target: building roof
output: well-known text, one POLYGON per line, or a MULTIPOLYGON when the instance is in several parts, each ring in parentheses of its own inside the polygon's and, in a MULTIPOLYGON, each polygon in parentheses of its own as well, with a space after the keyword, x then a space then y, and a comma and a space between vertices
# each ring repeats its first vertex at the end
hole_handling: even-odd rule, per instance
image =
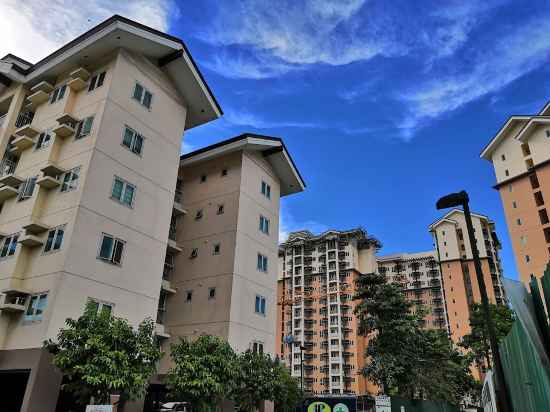
POLYGON ((409 260, 426 259, 433 258, 437 255, 435 250, 431 250, 429 251, 418 252, 412 253, 396 253, 387 255, 377 256, 376 258, 377 262, 383 263, 384 262, 390 262, 398 260, 409 260))
POLYGON ((309 230, 294 231, 289 234, 287 241, 281 243, 280 247, 290 246, 294 243, 302 241, 311 241, 328 240, 343 236, 354 236, 361 242, 363 242, 363 246, 367 248, 372 245, 377 248, 381 248, 381 244, 379 240, 372 236, 368 236, 366 230, 360 227, 347 230, 338 230, 330 229, 317 235, 312 234, 309 230))
POLYGON ((538 115, 511 115, 508 119, 489 143, 484 148, 480 154, 480 157, 490 161, 492 154, 504 139, 507 133, 520 122, 525 122, 525 125, 516 136, 512 137, 522 142, 528 139, 529 133, 536 125, 545 123, 546 124, 550 123, 550 102, 548 102, 541 110, 538 115))
MULTIPOLYGON (((457 224, 457 222, 451 218, 455 213, 464 214, 464 211, 460 209, 452 209, 446 214, 429 225, 429 231, 433 231, 437 225, 438 227, 441 223, 445 222, 453 224, 457 224)), ((471 215, 480 219, 486 220, 490 225, 494 223, 487 216, 476 213, 471 212, 471 215)))
POLYGON ((156 62, 172 80, 179 93, 184 97, 188 110, 186 130, 222 116, 222 110, 182 40, 178 38, 118 15, 114 15, 36 63, 32 64, 10 53, 0 60, 0 75, 13 81, 25 84, 31 87, 45 79, 54 78, 72 68, 80 66, 86 67, 91 62, 118 48, 123 48, 143 55, 156 62))
POLYGON ((287 195, 303 191, 306 185, 283 141, 281 138, 261 135, 250 133, 245 133, 240 135, 214 144, 183 155, 180 157, 180 166, 184 167, 242 150, 257 151, 261 152, 265 159, 270 163, 280 180, 281 192, 281 196, 287 195))

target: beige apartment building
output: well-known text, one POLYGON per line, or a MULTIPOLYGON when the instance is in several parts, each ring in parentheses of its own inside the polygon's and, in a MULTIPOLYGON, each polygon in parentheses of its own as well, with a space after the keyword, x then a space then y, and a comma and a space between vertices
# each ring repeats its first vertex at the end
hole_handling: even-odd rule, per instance
MULTIPOLYGON (((275 354, 275 331, 280 198, 304 190, 305 184, 281 139, 251 134, 244 134, 181 156, 177 188, 180 214, 172 220, 169 237, 171 241, 167 255, 163 283, 168 286, 162 291, 159 321, 165 328, 163 348, 168 349, 170 343, 176 342, 181 338, 193 338, 205 334, 224 337, 236 351, 250 350, 275 354)), ((171 361, 167 355, 161 362, 160 374, 166 373, 171 361)))
MULTIPOLYGON (((457 343, 461 341, 463 336, 470 333, 471 329, 469 324, 470 308, 473 303, 480 303, 481 299, 474 266, 470 243, 467 232, 464 214, 462 210, 454 209, 430 225, 429 229, 433 237, 441 272, 441 280, 446 307, 449 334, 452 340, 457 343)), ((490 303, 499 304, 504 302, 502 282, 502 268, 498 252, 501 246, 495 232, 494 222, 487 217, 476 213, 472 213, 472 220, 477 248, 479 252, 484 279, 490 303)))
POLYGON ((318 235, 305 231, 291 233, 286 241, 279 246, 279 282, 278 287, 279 303, 276 339, 277 353, 290 369, 293 377, 301 377, 300 346, 304 348, 302 355, 304 364, 304 390, 314 394, 359 394, 374 393, 375 387, 358 373, 364 364, 363 356, 366 340, 357 335, 357 319, 354 313, 354 297, 356 290, 356 281, 361 274, 376 272, 376 252, 380 246, 378 240, 367 235, 365 230, 359 228, 346 231, 331 230, 318 235), (291 345, 285 341, 286 336, 294 336, 294 341, 291 345))
MULTIPOLYGON (((166 253, 180 248, 169 238, 171 216, 183 213, 174 201, 183 131, 220 117, 221 111, 181 40, 115 15, 34 65, 9 54, 0 60, 0 151, 2 155, 0 174, 0 386, 9 396, 2 399, 2 409, 28 411, 52 411, 55 407, 61 378, 50 364, 48 354, 41 349, 43 339, 54 338, 68 317, 77 318, 88 301, 95 301, 99 310, 108 310, 136 325, 145 318, 156 316, 160 289, 170 292, 172 286, 161 280, 166 253)), ((278 201, 279 185, 273 184, 274 201, 278 201)), ((190 243, 184 238, 182 253, 187 254, 190 243)), ((202 236, 197 225, 196 237, 202 236)))
POLYGON ((441 329, 447 331, 449 327, 447 318, 445 296, 442 289, 442 282, 439 258, 435 251, 412 253, 401 253, 377 257, 378 272, 386 277, 387 281, 397 283, 401 285, 408 301, 412 302, 417 307, 421 307, 427 311, 422 324, 425 329, 441 329))
POLYGON ((496 179, 495 189, 499 191, 505 214, 520 279, 525 283, 529 282, 531 275, 540 278, 550 260, 550 221, 545 201, 550 195, 550 117, 550 104, 548 104, 536 115, 512 115, 483 150, 480 157, 493 163, 496 179))

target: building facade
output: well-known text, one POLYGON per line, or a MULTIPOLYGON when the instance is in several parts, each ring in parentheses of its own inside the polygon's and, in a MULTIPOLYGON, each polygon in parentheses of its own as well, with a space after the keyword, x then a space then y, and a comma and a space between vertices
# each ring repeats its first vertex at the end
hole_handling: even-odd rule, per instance
POLYGON ((307 231, 290 233, 287 241, 280 245, 279 256, 279 282, 278 287, 279 305, 276 338, 277 353, 290 369, 293 377, 301 377, 301 356, 304 363, 304 390, 316 394, 363 394, 372 392, 373 386, 357 373, 363 366, 363 356, 366 340, 357 335, 357 319, 355 315, 353 298, 356 288, 356 281, 362 273, 372 273, 376 271, 376 261, 375 254, 380 245, 376 239, 369 237, 362 228, 346 231, 329 231, 316 236, 307 231), (292 336, 294 340, 291 344, 285 337, 292 336))
POLYGON ((407 299, 417 307, 421 307, 427 312, 422 323, 426 329, 441 329, 447 331, 449 327, 447 317, 445 299, 442 287, 440 264, 436 251, 413 253, 403 253, 377 257, 378 272, 386 277, 387 281, 401 284, 407 299))
POLYGON ((171 247, 169 239, 170 219, 173 213, 183 131, 219 117, 221 111, 181 40, 115 15, 34 65, 9 54, 0 60, 0 151, 2 155, 0 183, 0 386, 10 394, 7 409, 26 411, 54 410, 61 378, 51 365, 49 355, 41 349, 43 340, 55 337, 67 318, 78 318, 87 302, 94 301, 99 310, 108 310, 136 325, 146 317, 155 317, 157 310, 166 251, 171 247))
MULTIPOLYGON (((173 218, 169 237, 173 243, 166 256, 166 269, 163 281, 167 286, 162 293, 158 322, 163 325, 166 339, 163 345, 166 350, 181 338, 195 338, 203 334, 219 336, 227 340, 236 351, 251 350, 275 354, 275 320, 276 316, 279 206, 281 197, 302 191, 306 187, 281 139, 250 134, 245 134, 181 156, 177 190, 181 213, 173 218)), ((164 374, 171 365, 170 357, 164 356, 159 373, 164 374)))
POLYGON ((528 283, 531 276, 541 277, 550 259, 550 221, 545 201, 550 197, 550 119, 550 104, 544 107, 538 115, 511 116, 485 148, 480 156, 493 164, 496 180, 495 188, 500 194, 515 257, 516 264, 520 278, 523 282, 528 283))
MULTIPOLYGON (((449 334, 452 340, 457 343, 461 341, 463 336, 470 333, 471 329, 469 324, 470 308, 473 303, 480 303, 481 299, 463 211, 459 210, 452 210, 428 227, 433 237, 441 272, 441 280, 446 307, 449 334)), ((484 279, 490 303, 501 305, 504 301, 502 282, 502 268, 498 252, 501 246, 496 234, 494 224, 488 217, 473 213, 472 220, 477 248, 479 252, 484 279)))

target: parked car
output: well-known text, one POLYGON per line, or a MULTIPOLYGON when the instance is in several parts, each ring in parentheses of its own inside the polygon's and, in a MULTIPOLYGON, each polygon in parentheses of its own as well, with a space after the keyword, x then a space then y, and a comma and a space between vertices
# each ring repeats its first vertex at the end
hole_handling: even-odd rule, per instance
POLYGON ((161 412, 191 412, 191 408, 189 403, 187 402, 169 402, 161 405, 161 407, 156 411, 161 412))

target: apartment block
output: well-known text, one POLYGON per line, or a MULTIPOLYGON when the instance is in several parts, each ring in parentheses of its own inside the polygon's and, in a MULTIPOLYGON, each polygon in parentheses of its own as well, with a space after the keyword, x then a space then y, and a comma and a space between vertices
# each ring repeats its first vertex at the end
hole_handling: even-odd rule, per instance
POLYGON ((386 276, 387 281, 400 284, 408 301, 412 302, 416 308, 422 308, 427 311, 422 323, 423 327, 427 329, 440 329, 448 331, 448 324, 446 311, 445 296, 442 289, 442 283, 439 259, 436 251, 428 251, 424 252, 395 254, 377 257, 378 273, 386 276))
POLYGON ((290 369, 293 377, 301 377, 301 355, 304 363, 304 389, 315 394, 363 394, 372 392, 375 388, 358 373, 364 364, 363 357, 366 340, 357 335, 357 320, 355 314, 353 297, 356 291, 356 282, 361 273, 373 273, 376 269, 376 252, 380 246, 378 240, 367 235, 365 230, 360 228, 347 231, 331 230, 318 235, 305 231, 291 233, 286 241, 279 246, 279 282, 278 286, 279 304, 276 339, 278 355, 290 369), (293 335, 294 342, 289 344, 286 338, 293 335))
POLYGON ((483 150, 480 157, 489 161, 493 164, 496 180, 495 188, 500 194, 515 257, 516 264, 520 279, 525 283, 529 282, 531 276, 541 277, 550 259, 550 222, 546 201, 550 196, 550 119, 550 104, 548 104, 536 115, 512 115, 483 150))
MULTIPOLYGON (((172 244, 167 253, 160 307, 158 320, 165 328, 164 349, 181 338, 192 339, 204 334, 219 336, 227 340, 236 351, 250 350, 275 354, 275 322, 276 316, 279 208, 281 198, 304 190, 305 184, 281 139, 251 134, 244 134, 185 155, 181 157, 177 189, 180 214, 173 217, 169 234, 172 244)), ((165 373, 172 363, 167 355, 161 362, 160 374, 165 373)))
MULTIPOLYGON (((456 209, 451 211, 430 225, 429 229, 433 237, 441 272, 441 280, 445 302, 450 336, 453 341, 460 342, 463 336, 470 333, 471 329, 469 324, 470 308, 473 303, 480 303, 481 299, 469 240, 463 211, 456 209)), ((502 268, 498 252, 501 247, 500 243, 496 235, 494 222, 487 217, 476 213, 472 213, 472 220, 477 249, 479 253, 485 284, 490 303, 501 305, 504 301, 502 282, 502 268)))
POLYGON ((171 215, 181 213, 174 202, 183 131, 220 117, 221 110, 181 40, 119 16, 113 16, 34 65, 10 54, 0 60, 0 151, 2 158, 0 175, 0 385, 10 396, 3 400, 2 409, 28 411, 55 410, 61 378, 50 363, 49 355, 41 349, 43 340, 55 337, 67 318, 78 318, 87 302, 93 301, 98 308, 128 319, 134 325, 157 314, 160 290, 167 286, 161 282, 166 253, 173 247, 169 237, 171 215))

